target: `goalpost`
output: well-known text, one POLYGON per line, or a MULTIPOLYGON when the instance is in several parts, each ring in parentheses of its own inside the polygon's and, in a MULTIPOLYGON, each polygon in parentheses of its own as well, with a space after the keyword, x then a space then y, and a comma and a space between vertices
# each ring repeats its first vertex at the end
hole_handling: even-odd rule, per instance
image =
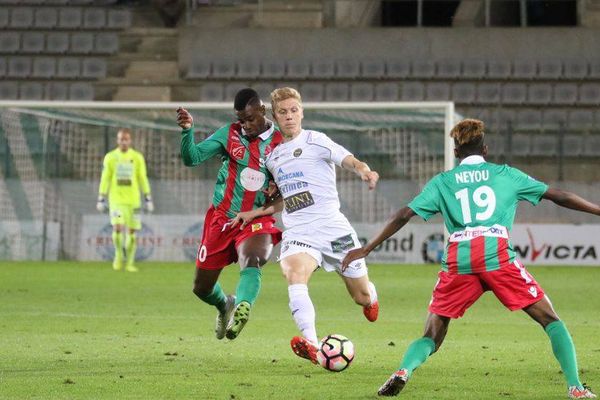
MULTIPOLYGON (((111 255, 109 217, 95 212, 95 203, 104 154, 116 146, 115 138, 118 127, 130 127, 133 132, 133 147, 145 155, 157 210, 153 216, 144 215, 137 257, 141 259, 178 261, 193 258, 201 232, 203 213, 209 205, 220 160, 215 158, 199 168, 184 168, 179 156, 179 127, 175 124, 176 108, 182 106, 193 112, 196 129, 196 140, 204 139, 217 128, 234 120, 232 105, 227 103, 66 102, 0 101, 0 259, 108 259, 111 255)), ((458 117, 451 102, 371 103, 305 103, 304 128, 322 131, 364 160, 382 175, 378 190, 371 192, 352 174, 338 170, 338 187, 343 211, 365 238, 396 209, 411 199, 434 174, 454 166, 453 143, 448 134, 458 117)), ((427 252, 421 245, 420 233, 413 232, 410 237, 396 239, 380 251, 381 261, 402 259, 399 254, 408 248, 419 257, 427 252)), ((414 254, 404 261, 415 263, 414 254)))

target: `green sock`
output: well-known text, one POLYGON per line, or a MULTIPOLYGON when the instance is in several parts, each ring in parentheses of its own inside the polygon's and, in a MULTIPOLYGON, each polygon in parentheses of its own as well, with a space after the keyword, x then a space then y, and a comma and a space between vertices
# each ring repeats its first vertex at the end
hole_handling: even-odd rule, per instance
POLYGON ((245 301, 253 305, 257 298, 261 287, 261 277, 262 273, 259 267, 250 267, 250 266, 243 269, 240 273, 240 280, 237 287, 236 294, 236 305, 243 301, 245 301))
POLYGON ((127 237, 126 250, 126 265, 129 266, 134 265, 137 246, 136 237, 135 233, 129 233, 127 237))
POLYGON ((226 301, 226 297, 218 281, 214 286, 212 291, 209 295, 205 296, 199 296, 200 299, 207 304, 215 306, 220 312, 224 312, 226 301))
POLYGON ((399 369, 406 369, 408 372, 408 376, 410 376, 414 370, 424 363, 427 359, 435 350, 435 343, 430 337, 423 337, 411 343, 407 350, 401 363, 399 369))
POLYGON ((114 261, 120 263, 122 259, 123 253, 123 245, 122 240, 123 236, 122 233, 115 230, 113 230, 112 237, 113 242, 115 251, 114 261))
POLYGON ((569 387, 572 386, 582 387, 582 383, 579 379, 577 361, 575 347, 570 334, 567 328, 563 322, 559 320, 546 325, 545 330, 549 337, 551 342, 553 352, 560 365, 565 378, 569 387))

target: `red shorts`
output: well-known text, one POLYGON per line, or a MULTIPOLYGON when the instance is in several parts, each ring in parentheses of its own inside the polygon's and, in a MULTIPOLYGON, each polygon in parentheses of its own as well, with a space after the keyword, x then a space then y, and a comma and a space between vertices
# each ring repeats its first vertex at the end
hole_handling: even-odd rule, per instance
POLYGON ((233 228, 229 227, 228 223, 230 219, 223 213, 216 211, 211 205, 206 214, 204 224, 202 241, 197 253, 196 264, 197 268, 209 270, 218 270, 238 261, 237 246, 251 236, 262 234, 271 234, 273 245, 277 244, 281 239, 282 235, 280 230, 274 226, 275 220, 270 216, 266 216, 255 219, 242 230, 237 227, 233 228))
POLYGON ((516 260, 504 267, 494 271, 471 274, 459 274, 440 271, 438 276, 439 278, 434 288, 432 297, 429 307, 429 312, 442 316, 453 318, 460 318, 470 306, 487 290, 491 290, 504 306, 512 311, 524 308, 544 298, 544 291, 519 261, 516 260))

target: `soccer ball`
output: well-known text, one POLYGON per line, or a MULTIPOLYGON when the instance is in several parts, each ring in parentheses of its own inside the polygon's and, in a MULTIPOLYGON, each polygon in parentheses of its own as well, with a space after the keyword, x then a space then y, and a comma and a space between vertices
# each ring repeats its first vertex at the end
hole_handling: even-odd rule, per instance
POLYGON ((340 372, 347 368, 350 365, 354 358, 354 344, 347 338, 338 334, 330 334, 321 340, 317 353, 317 361, 322 367, 330 371, 336 372, 340 372))

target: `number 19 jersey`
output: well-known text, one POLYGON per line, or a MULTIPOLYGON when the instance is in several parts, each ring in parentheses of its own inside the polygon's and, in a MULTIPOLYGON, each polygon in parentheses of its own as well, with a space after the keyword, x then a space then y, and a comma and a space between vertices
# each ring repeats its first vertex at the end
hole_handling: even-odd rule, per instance
POLYGON ((442 261, 442 269, 451 273, 468 274, 495 270, 515 261, 516 254, 508 235, 512 228, 518 202, 524 200, 536 206, 548 188, 547 185, 532 178, 516 168, 485 162, 482 156, 471 156, 464 159, 460 165, 451 170, 438 174, 427 183, 422 191, 408 206, 418 215, 426 220, 438 212, 442 214, 445 225, 450 235, 442 261))

